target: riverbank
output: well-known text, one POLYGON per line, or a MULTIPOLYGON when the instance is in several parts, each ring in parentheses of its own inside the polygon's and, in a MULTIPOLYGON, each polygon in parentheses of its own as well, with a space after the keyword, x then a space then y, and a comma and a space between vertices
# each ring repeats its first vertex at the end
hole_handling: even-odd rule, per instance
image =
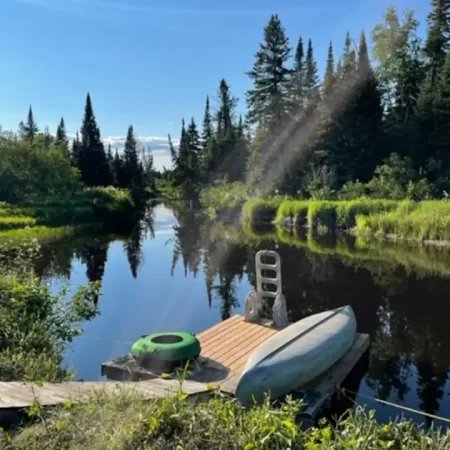
POLYGON ((24 239, 34 238, 41 240, 57 239, 74 233, 77 228, 89 226, 116 228, 128 222, 135 208, 135 204, 129 191, 112 187, 105 188, 93 188, 85 189, 80 193, 67 198, 60 198, 56 197, 51 199, 14 205, 0 202, 0 240, 19 242, 24 239))
POLYGON ((79 449, 106 448, 116 449, 123 448, 181 449, 185 450, 202 448, 233 449, 279 449, 300 448, 320 450, 324 449, 373 448, 443 449, 450 445, 450 435, 438 430, 423 431, 407 421, 380 425, 373 418, 372 413, 367 414, 360 408, 335 426, 325 422, 317 428, 303 431, 297 426, 295 418, 301 407, 299 403, 291 402, 276 410, 271 408, 268 404, 246 410, 237 403, 218 394, 208 402, 194 404, 183 394, 169 398, 147 401, 134 391, 124 390, 121 394, 114 396, 100 394, 83 403, 75 405, 68 402, 64 407, 44 413, 37 405, 32 412, 37 422, 12 435, 0 434, 0 443, 8 450, 52 448, 75 448, 79 449))
POLYGON ((226 189, 219 187, 208 189, 201 196, 202 205, 207 209, 210 216, 220 216, 225 215, 239 217, 243 224, 252 226, 263 223, 272 223, 281 225, 289 229, 303 227, 319 230, 343 230, 358 234, 380 238, 414 240, 440 244, 450 242, 450 202, 446 200, 430 200, 418 202, 411 200, 393 200, 362 198, 348 201, 302 200, 283 197, 266 198, 248 197, 240 185, 226 189))

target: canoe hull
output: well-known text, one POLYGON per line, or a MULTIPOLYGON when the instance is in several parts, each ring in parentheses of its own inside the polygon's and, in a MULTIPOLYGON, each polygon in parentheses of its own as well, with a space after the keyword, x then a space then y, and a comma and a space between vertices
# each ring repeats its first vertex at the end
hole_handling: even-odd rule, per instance
POLYGON ((266 393, 273 399, 287 394, 291 391, 301 387, 326 371, 348 352, 352 346, 356 337, 356 319, 351 305, 309 316, 291 325, 274 335, 255 350, 248 360, 245 368, 239 380, 236 392, 236 396, 241 403, 249 405, 254 402, 261 403, 266 393))

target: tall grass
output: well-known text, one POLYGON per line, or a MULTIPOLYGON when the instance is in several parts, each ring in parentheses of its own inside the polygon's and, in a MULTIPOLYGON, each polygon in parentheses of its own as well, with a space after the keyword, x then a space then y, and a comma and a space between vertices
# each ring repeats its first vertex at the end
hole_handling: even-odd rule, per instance
POLYGON ((11 436, 1 433, 0 442, 6 450, 36 450, 44 448, 103 449, 151 449, 156 450, 179 449, 187 450, 202 449, 242 449, 246 450, 301 449, 319 450, 376 449, 445 450, 450 446, 450 434, 434 429, 426 431, 418 428, 410 421, 398 421, 382 424, 376 423, 373 410, 367 414, 360 406, 334 426, 324 420, 316 427, 306 430, 301 429, 295 420, 302 406, 298 402, 289 401, 282 407, 275 409, 267 403, 247 410, 234 401, 215 393, 210 401, 194 404, 182 392, 175 396, 146 401, 136 390, 121 388, 116 395, 103 393, 92 394, 86 402, 75 404, 68 402, 64 406, 45 413, 37 406, 30 412, 38 422, 11 436))
POLYGON ((71 226, 53 227, 38 226, 34 227, 10 230, 0 232, 0 240, 3 246, 7 246, 14 245, 22 241, 27 241, 35 239, 41 242, 48 241, 58 240, 74 234, 75 232, 75 228, 71 226))
POLYGON ((242 220, 244 224, 251 225, 260 222, 272 222, 276 216, 279 207, 282 201, 282 198, 275 198, 271 199, 251 199, 246 202, 243 207, 242 212, 242 220))
POLYGON ((36 224, 36 220, 34 217, 26 216, 22 216, 16 215, 18 216, 0 216, 0 230, 4 230, 11 229, 21 228, 33 226, 36 224))
POLYGON ((309 202, 301 200, 286 200, 281 202, 280 206, 278 207, 275 219, 276 222, 282 222, 287 219, 291 221, 291 223, 301 227, 307 223, 307 218, 308 208, 309 202))
POLYGON ((415 204, 413 208, 411 205, 404 204, 395 210, 382 214, 358 215, 356 219, 356 230, 360 233, 365 233, 383 237, 394 237, 406 239, 428 240, 435 241, 450 241, 450 202, 434 200, 415 204))

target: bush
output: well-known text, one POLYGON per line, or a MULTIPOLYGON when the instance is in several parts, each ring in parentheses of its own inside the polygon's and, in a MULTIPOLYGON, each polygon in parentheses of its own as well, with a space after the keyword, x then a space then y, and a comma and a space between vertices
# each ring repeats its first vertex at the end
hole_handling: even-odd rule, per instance
POLYGON ((249 198, 248 190, 245 184, 238 182, 221 184, 204 189, 200 192, 200 203, 205 208, 216 212, 222 208, 236 208, 242 206, 249 198))
MULTIPOLYGON (((99 284, 95 283, 79 289, 71 300, 67 301, 68 290, 64 289, 59 294, 53 295, 49 286, 43 285, 34 275, 32 269, 32 261, 39 248, 27 247, 17 254, 14 262, 16 267, 3 268, 0 274, 0 381, 7 381, 32 379, 43 381, 59 380, 68 376, 67 371, 61 368, 62 352, 65 344, 82 332, 75 326, 79 321, 92 318, 97 312, 95 300, 98 296, 99 284)), ((0 261, 4 260, 1 255, 8 249, 0 249, 0 261)))
POLYGON ((26 141, 11 139, 0 139, 0 183, 0 199, 12 203, 17 203, 56 196, 69 197, 82 189, 78 171, 72 166, 70 161, 58 147, 45 147, 37 145, 33 145, 26 141))

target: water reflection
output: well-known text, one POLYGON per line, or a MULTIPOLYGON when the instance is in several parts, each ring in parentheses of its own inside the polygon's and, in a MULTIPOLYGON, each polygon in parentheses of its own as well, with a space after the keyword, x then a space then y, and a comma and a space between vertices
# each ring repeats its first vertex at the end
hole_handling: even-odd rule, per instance
MULTIPOLYGON (((39 257, 34 262, 36 273, 44 279, 61 278, 70 279, 75 259, 82 263, 88 280, 103 281, 106 294, 100 301, 101 318, 95 319, 86 334, 86 339, 106 328, 110 337, 130 340, 151 329, 184 328, 188 326, 197 332, 242 311, 246 293, 256 283, 255 256, 260 249, 275 249, 281 257, 283 292, 286 297, 290 320, 298 320, 307 315, 349 304, 354 308, 360 332, 371 334, 371 349, 369 360, 359 365, 346 382, 346 388, 350 391, 417 408, 431 414, 450 415, 448 372, 450 365, 450 335, 447 323, 450 293, 450 249, 369 242, 348 236, 327 235, 323 236, 304 233, 290 234, 282 230, 270 229, 250 230, 209 220, 200 212, 178 204, 172 208, 174 220, 162 219, 151 209, 135 218, 133 228, 120 235, 101 235, 79 236, 42 247, 39 257), (122 259, 126 259, 131 279, 124 278, 122 259), (113 281, 120 278, 123 290, 119 294, 113 281), (131 311, 128 322, 124 329, 124 315, 131 311), (123 247, 122 255, 117 252, 117 243, 123 247), (124 307, 124 295, 131 308, 124 307)), ((127 346, 91 347, 92 354, 80 356, 80 360, 91 366, 112 357, 128 351, 127 346)), ((355 394, 353 398, 334 400, 333 411, 338 412, 350 406, 354 400, 374 406, 364 397, 355 394)), ((400 412, 377 405, 382 421, 400 412)), ((83 366, 81 371, 89 378, 92 373, 83 366)), ((412 415, 419 422, 423 418, 412 415)))

